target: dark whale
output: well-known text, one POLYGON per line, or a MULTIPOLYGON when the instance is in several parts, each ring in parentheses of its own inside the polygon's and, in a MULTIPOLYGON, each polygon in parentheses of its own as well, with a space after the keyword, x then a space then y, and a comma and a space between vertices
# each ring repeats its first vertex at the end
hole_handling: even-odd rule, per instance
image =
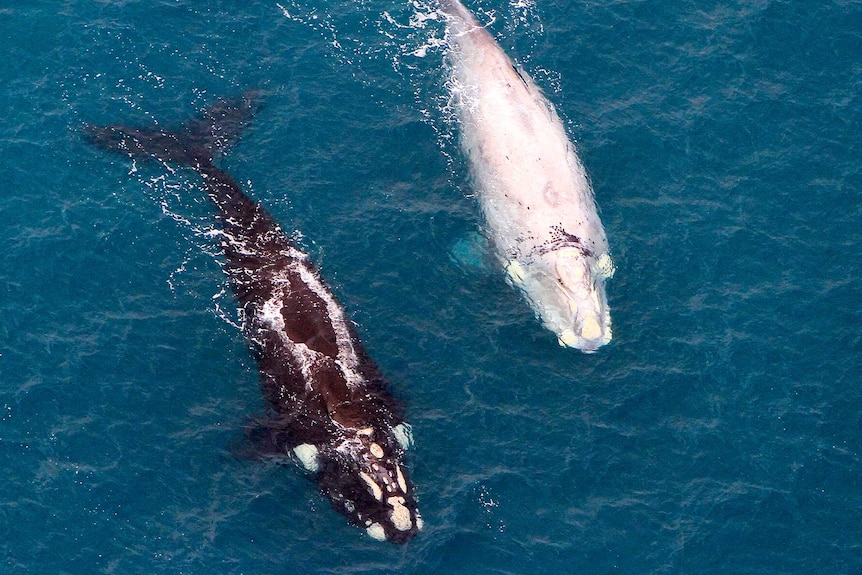
POLYGON ((306 467, 336 510, 376 539, 404 544, 422 527, 413 487, 403 463, 405 449, 410 441, 410 429, 376 364, 369 358, 343 309, 319 275, 309 257, 294 245, 268 212, 245 195, 233 178, 215 165, 214 161, 228 150, 259 107, 259 97, 251 91, 238 98, 220 101, 177 129, 84 126, 87 137, 96 146, 136 158, 189 166, 200 174, 209 197, 217 207, 226 272, 240 307, 244 334, 255 354, 268 413, 264 421, 247 433, 261 454, 289 456, 306 467))

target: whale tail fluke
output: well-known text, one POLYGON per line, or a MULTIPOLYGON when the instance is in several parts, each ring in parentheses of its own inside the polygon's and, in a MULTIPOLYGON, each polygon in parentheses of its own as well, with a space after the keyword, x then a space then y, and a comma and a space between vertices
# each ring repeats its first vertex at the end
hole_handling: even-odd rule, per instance
POLYGON ((200 116, 193 119, 175 130, 157 127, 139 128, 119 125, 99 126, 85 124, 83 129, 86 136, 97 147, 126 154, 135 159, 153 159, 164 162, 197 167, 211 164, 215 158, 225 155, 236 141, 261 105, 261 96, 258 90, 249 90, 239 97, 221 100, 204 110, 200 116))

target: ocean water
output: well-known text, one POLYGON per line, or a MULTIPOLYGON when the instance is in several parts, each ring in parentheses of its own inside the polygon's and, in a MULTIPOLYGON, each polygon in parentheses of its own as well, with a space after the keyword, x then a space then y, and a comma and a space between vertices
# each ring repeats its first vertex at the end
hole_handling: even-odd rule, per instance
POLYGON ((0 171, 2 175, 0 251, 0 574, 611 574, 862 574, 862 102, 862 3, 846 0, 641 1, 475 0, 469 4, 505 48, 542 86, 564 119, 593 183, 617 267, 608 289, 616 338, 593 356, 560 348, 494 266, 460 260, 452 250, 482 227, 447 98, 443 27, 429 4, 374 1, 37 0, 0 6, 0 171), (349 526, 295 469, 235 459, 229 447, 262 407, 255 368, 236 325, 236 313, 210 236, 211 211, 195 173, 133 163, 90 147, 79 134, 82 123, 177 123, 219 98, 251 87, 264 91, 267 105, 222 165, 301 238, 408 410, 417 444, 408 459, 427 527, 405 547, 379 543, 349 526))

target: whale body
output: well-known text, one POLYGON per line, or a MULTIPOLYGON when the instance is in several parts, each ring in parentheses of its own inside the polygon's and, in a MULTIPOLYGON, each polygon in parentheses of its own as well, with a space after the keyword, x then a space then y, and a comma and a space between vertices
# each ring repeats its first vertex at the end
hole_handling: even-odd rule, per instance
POLYGON ((253 92, 239 98, 220 101, 178 129, 85 126, 86 135, 97 146, 137 158, 190 166, 202 176, 206 191, 218 209, 217 218, 221 225, 220 242, 225 258, 224 269, 240 306, 244 336, 252 347, 258 364, 262 390, 268 406, 267 418, 247 432, 261 454, 288 456, 308 470, 335 509, 374 538, 404 544, 422 527, 413 486, 403 462, 406 448, 412 439, 410 429, 376 364, 369 358, 341 305, 326 285, 306 253, 293 244, 268 211, 245 195, 232 177, 213 163, 234 142, 257 108, 259 100, 253 92))
POLYGON ((559 344, 591 353, 611 340, 611 322, 604 283, 615 271, 608 249, 608 243, 585 170, 554 108, 524 71, 517 68, 489 33, 459 0, 440 0, 445 18, 452 76, 449 82, 451 98, 460 120, 460 141, 466 154, 491 243, 511 283, 520 289, 543 324, 557 335, 559 344))

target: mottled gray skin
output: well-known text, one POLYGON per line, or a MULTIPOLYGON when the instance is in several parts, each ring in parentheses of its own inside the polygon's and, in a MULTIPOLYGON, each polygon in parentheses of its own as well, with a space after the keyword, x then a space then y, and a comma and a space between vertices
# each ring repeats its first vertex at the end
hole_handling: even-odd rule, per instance
POLYGON ((128 154, 132 157, 191 166, 202 176, 208 195, 218 208, 217 215, 230 285, 240 305, 244 335, 251 344, 259 369, 262 390, 268 406, 268 417, 248 433, 260 455, 290 456, 309 470, 335 509, 374 538, 399 543, 407 542, 422 527, 413 488, 402 462, 410 431, 376 364, 368 357, 349 319, 306 255, 296 247, 264 208, 248 198, 229 175, 217 167, 213 161, 236 139, 259 105, 256 96, 251 92, 238 99, 221 101, 181 128, 173 131, 156 128, 138 129, 121 126, 84 127, 89 139, 99 147, 128 154))

